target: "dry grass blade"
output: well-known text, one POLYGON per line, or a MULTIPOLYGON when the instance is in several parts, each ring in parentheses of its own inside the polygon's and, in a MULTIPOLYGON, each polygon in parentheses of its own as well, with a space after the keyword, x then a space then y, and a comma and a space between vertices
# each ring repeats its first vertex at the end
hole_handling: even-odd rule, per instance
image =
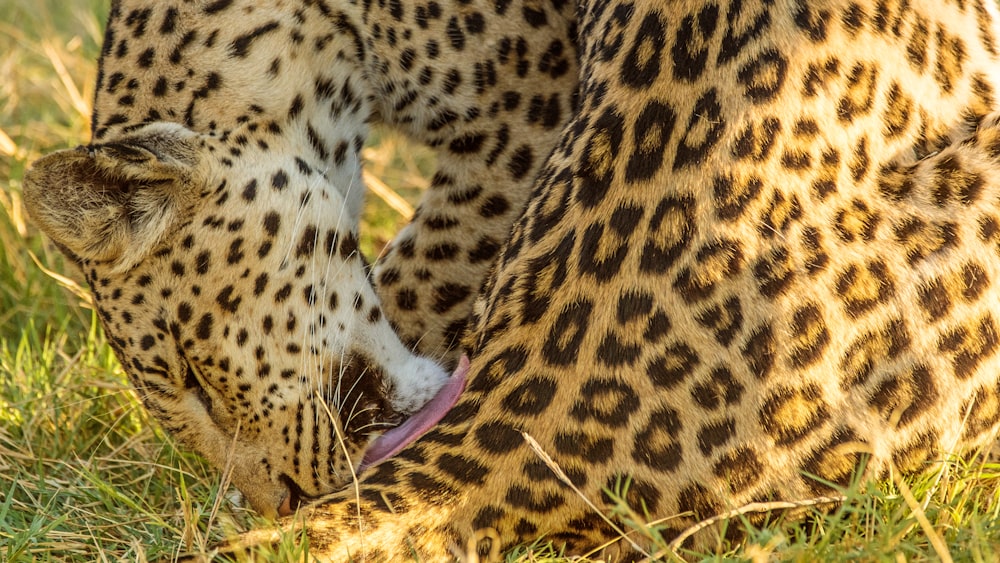
POLYGON ((234 458, 240 432, 241 428, 241 421, 237 421, 237 423, 228 455, 227 456, 227 464, 223 469, 217 494, 213 502, 206 527, 206 531, 211 531, 219 512, 225 492, 229 489, 233 472, 235 467, 232 461, 234 458))
POLYGON ((70 74, 67 70, 57 49, 49 42, 45 42, 42 46, 46 56, 51 63, 60 81, 63 85, 68 95, 75 110, 82 116, 86 118, 90 115, 90 106, 81 94, 70 74))
MULTIPOLYGON (((337 444, 345 458, 349 460, 350 455, 342 427, 336 423, 336 419, 326 401, 319 401, 335 431, 335 436, 337 440, 337 444)), ((359 534, 364 540, 364 533, 361 507, 360 484, 353 464, 349 463, 347 465, 351 474, 351 485, 353 489, 356 507, 356 514, 359 534)), ((363 542, 359 547, 362 553, 365 551, 363 542)), ((322 389, 317 389, 316 392, 322 394, 322 389)))
MULTIPOLYGON (((825 496, 797 501, 780 501, 751 503, 701 521, 690 527, 674 539, 669 545, 669 549, 676 555, 684 541, 698 532, 716 523, 746 514, 767 512, 775 510, 785 510, 802 508, 820 505, 841 503, 847 500, 847 496, 841 495, 835 496, 825 496)), ((661 558, 667 554, 661 551, 653 556, 650 560, 661 558)))
POLYGON ((413 217, 414 209, 412 205, 403 198, 397 194, 394 190, 368 171, 364 169, 363 174, 363 181, 367 184, 368 188, 384 201, 389 206, 407 220, 409 220, 413 217))
POLYGON ((521 432, 522 436, 529 446, 540 458, 556 475, 560 480, 569 487, 597 514, 623 539, 627 542, 638 552, 647 557, 651 557, 649 553, 633 540, 618 526, 599 509, 591 500, 586 497, 568 477, 558 464, 554 460, 541 446, 532 436, 525 432, 521 432))
POLYGON ((28 233, 27 225, 23 203, 19 192, 11 191, 7 200, 1 202, 5 208, 12 224, 19 236, 23 238, 27 237, 28 233))
POLYGON ((946 544, 942 538, 937 532, 929 521, 923 508, 916 500, 907 484, 898 476, 898 472, 893 472, 893 481, 899 490, 901 495, 929 541, 936 554, 943 563, 952 563, 953 559, 946 544))
POLYGON ((34 252, 28 251, 28 253, 34 263, 41 271, 54 280, 61 286, 68 290, 81 300, 81 303, 88 308, 93 308, 93 299, 89 291, 85 289, 72 279, 62 275, 44 266, 34 252))
POLYGON ((15 156, 17 149, 17 145, 9 135, 0 128, 0 154, 10 157, 15 156))

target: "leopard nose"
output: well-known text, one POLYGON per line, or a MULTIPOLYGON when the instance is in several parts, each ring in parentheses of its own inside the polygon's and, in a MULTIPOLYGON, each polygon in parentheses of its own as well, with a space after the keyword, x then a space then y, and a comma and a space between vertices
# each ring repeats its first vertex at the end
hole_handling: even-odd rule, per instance
POLYGON ((283 498, 278 508, 278 516, 288 516, 294 514, 305 499, 304 493, 295 481, 286 475, 282 475, 281 480, 286 487, 287 493, 283 498))
POLYGON ((286 495, 282 503, 278 508, 278 516, 289 516, 295 513, 295 509, 292 505, 292 494, 290 493, 286 495))

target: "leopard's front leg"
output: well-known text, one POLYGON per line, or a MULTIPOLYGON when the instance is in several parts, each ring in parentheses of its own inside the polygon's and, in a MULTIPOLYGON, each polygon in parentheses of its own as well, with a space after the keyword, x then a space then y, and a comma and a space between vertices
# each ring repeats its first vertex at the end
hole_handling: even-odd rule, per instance
POLYGON ((374 279, 385 313, 403 339, 419 353, 455 366, 459 353, 456 348, 478 290, 528 198, 533 180, 559 138, 559 132, 572 113, 577 79, 574 6, 522 1, 503 3, 473 1, 448 7, 451 17, 443 15, 434 1, 426 6, 390 3, 381 8, 373 3, 366 15, 367 26, 378 27, 368 65, 383 120, 438 151, 438 169, 411 222, 400 232, 375 264, 374 279))

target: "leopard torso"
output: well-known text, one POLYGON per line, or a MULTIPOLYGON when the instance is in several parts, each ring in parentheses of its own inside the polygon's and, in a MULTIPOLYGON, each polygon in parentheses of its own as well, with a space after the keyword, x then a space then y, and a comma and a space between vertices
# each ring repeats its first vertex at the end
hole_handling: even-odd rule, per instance
POLYGON ((422 558, 437 561, 470 550, 493 556, 499 549, 544 536, 579 554, 616 539, 616 535, 525 441, 528 434, 586 497, 608 509, 606 491, 628 481, 626 500, 655 518, 670 517, 668 535, 695 521, 756 500, 807 498, 830 493, 827 483, 846 484, 864 461, 870 476, 920 469, 950 453, 982 445, 994 436, 1000 415, 1000 187, 996 8, 989 2, 581 2, 576 13, 579 66, 575 110, 536 177, 529 200, 483 289, 465 345, 472 360, 468 389, 440 425, 394 458, 361 475, 357 488, 339 492, 306 509, 311 551, 330 560, 422 558))
POLYGON ((581 554, 609 542, 630 549, 526 443, 524 433, 534 438, 585 496, 611 510, 605 490, 622 491, 640 514, 667 519, 666 538, 697 521, 755 501, 808 499, 834 492, 823 482, 846 485, 867 458, 868 476, 919 470, 949 454, 990 441, 999 417, 1000 230, 996 104, 998 87, 995 10, 991 3, 734 2, 582 3, 580 106, 540 175, 531 200, 485 289, 468 343, 472 364, 469 388, 450 416, 415 445, 361 478, 359 492, 340 492, 308 513, 312 549, 335 560, 364 552, 374 560, 414 552, 434 561, 471 548, 485 554, 542 536, 581 554))

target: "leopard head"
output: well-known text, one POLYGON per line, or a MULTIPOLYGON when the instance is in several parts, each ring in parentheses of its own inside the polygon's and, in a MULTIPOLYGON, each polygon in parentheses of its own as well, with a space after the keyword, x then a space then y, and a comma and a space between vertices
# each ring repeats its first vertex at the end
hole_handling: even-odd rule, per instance
POLYGON ((176 123, 153 123, 101 143, 53 153, 36 162, 25 178, 25 203, 34 221, 84 273, 108 339, 145 405, 166 429, 221 468, 231 470, 232 481, 257 511, 270 516, 293 509, 296 501, 329 492, 349 482, 373 439, 419 410, 446 383, 447 373, 435 361, 416 356, 399 341, 382 312, 357 245, 357 219, 348 202, 360 164, 334 169, 310 160, 306 134, 270 138, 266 148, 249 142, 236 155, 233 138, 251 133, 238 129, 227 135, 194 132, 176 123))

